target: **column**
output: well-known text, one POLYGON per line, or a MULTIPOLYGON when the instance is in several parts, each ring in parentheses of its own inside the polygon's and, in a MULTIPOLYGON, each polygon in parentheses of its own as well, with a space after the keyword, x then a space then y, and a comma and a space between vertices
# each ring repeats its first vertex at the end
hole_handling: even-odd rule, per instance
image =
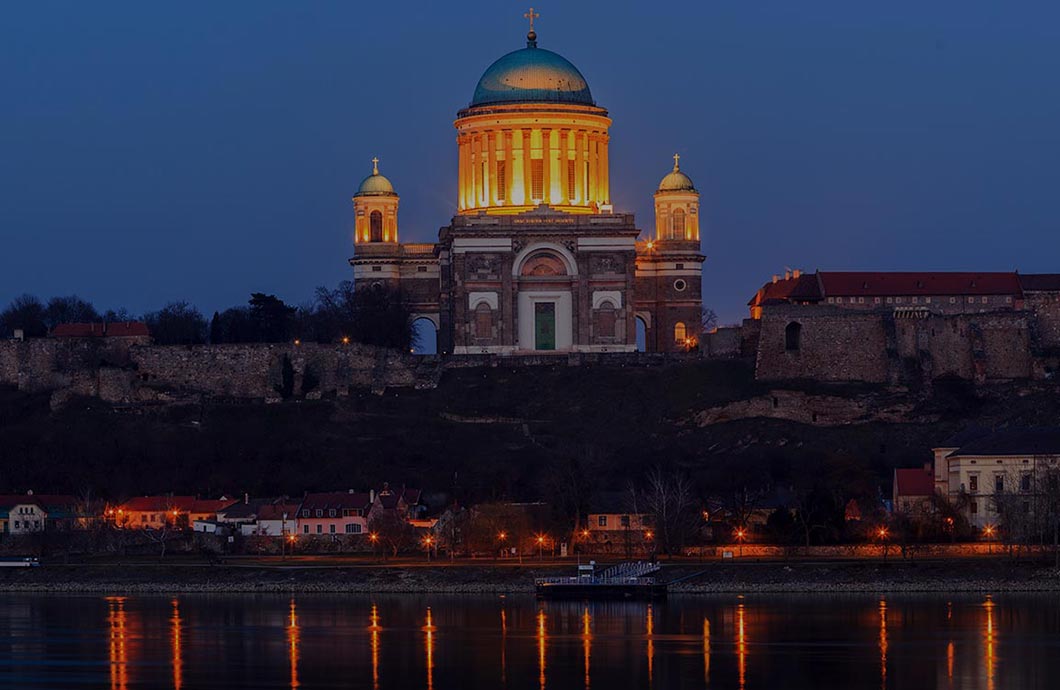
POLYGON ((591 204, 598 201, 598 162, 597 145, 598 137, 596 133, 590 132, 588 136, 589 154, 589 188, 587 198, 587 202, 591 204))
POLYGON ((559 137, 559 157, 558 174, 560 175, 561 203, 570 204, 571 192, 569 188, 569 177, 568 173, 569 165, 570 129, 561 129, 559 137))
POLYGON ((531 150, 532 134, 530 129, 523 129, 521 132, 522 145, 523 183, 524 190, 523 203, 527 205, 532 204, 531 195, 531 150))
POLYGON ((608 154, 609 144, 609 136, 605 133, 600 135, 599 149, 600 147, 600 158, 599 162, 600 168, 600 200, 605 203, 610 203, 609 184, 609 158, 608 154))
POLYGON ((458 136, 458 184, 459 190, 458 195, 459 209, 463 210, 468 207, 467 200, 467 183, 466 179, 467 175, 468 164, 467 137, 462 134, 458 136))
POLYGON ((488 134, 489 148, 489 158, 488 187, 489 188, 488 201, 489 206, 497 206, 499 201, 498 195, 497 162, 498 139, 503 135, 496 131, 488 134))
POLYGON ((490 137, 486 132, 480 134, 480 144, 481 158, 478 167, 478 173, 481 181, 480 192, 478 197, 480 206, 489 206, 490 187, 489 172, 489 143, 490 137))
POLYGON ((543 203, 548 204, 552 204, 551 185, 552 150, 551 141, 552 129, 542 129, 542 166, 543 170, 542 189, 543 203))
POLYGON ((575 201, 580 204, 585 204, 586 192, 584 188, 584 159, 585 133, 582 129, 575 132, 575 189, 574 191, 575 201))

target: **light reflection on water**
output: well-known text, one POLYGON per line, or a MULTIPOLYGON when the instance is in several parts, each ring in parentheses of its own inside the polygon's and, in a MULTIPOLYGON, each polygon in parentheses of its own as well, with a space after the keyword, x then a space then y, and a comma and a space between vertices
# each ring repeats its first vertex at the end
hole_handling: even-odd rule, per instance
POLYGON ((0 686, 29 688, 109 687, 114 690, 142 687, 189 688, 426 688, 658 688, 683 687, 716 688, 971 688, 975 690, 1048 687, 1060 671, 1060 611, 1056 594, 973 597, 765 596, 674 597, 669 602, 538 602, 529 597, 381 596, 298 595, 290 597, 227 595, 72 597, 9 594, 0 599, 0 686))

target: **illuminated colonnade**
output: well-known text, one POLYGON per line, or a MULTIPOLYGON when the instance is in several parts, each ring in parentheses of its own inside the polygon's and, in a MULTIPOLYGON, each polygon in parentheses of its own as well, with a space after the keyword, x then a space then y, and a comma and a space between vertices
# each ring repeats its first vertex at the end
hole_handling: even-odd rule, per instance
POLYGON ((455 124, 458 131, 459 162, 458 167, 459 190, 458 207, 461 214, 474 213, 507 214, 524 212, 542 203, 570 213, 595 213, 610 203, 609 187, 608 128, 611 123, 604 110, 595 106, 552 104, 511 104, 500 107, 475 107, 462 111, 455 124))

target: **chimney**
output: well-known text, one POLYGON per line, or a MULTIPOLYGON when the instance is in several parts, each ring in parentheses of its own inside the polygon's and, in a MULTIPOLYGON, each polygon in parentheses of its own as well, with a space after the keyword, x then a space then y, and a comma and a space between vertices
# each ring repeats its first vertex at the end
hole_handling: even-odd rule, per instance
POLYGON ((374 489, 370 489, 369 493, 370 499, 370 503, 374 503, 375 501, 375 491, 374 489))
POLYGON ((244 495, 244 503, 245 505, 249 504, 249 496, 248 492, 245 492, 244 495))
POLYGON ((800 278, 802 272, 798 269, 794 269, 792 273, 792 277, 796 279, 800 278))
POLYGON ((29 490, 28 490, 26 495, 28 496, 32 496, 34 493, 32 489, 31 489, 29 490))
POLYGON ((791 279, 792 275, 792 273, 790 269, 785 269, 785 275, 784 273, 785 280, 787 280, 791 279))
POLYGON ((351 488, 347 490, 349 495, 353 495, 355 493, 354 489, 351 488))
POLYGON ((772 283, 775 284, 779 281, 779 276, 776 274, 775 273, 772 277, 772 283))

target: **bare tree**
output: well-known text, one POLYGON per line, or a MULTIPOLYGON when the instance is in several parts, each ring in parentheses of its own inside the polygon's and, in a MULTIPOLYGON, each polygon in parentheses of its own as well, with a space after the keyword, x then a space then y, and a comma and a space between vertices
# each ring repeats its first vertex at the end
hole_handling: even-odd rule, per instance
POLYGON ((692 482, 680 472, 664 472, 661 468, 657 467, 650 471, 647 477, 645 489, 641 492, 640 503, 653 519, 657 542, 664 552, 671 555, 685 543, 692 532, 697 521, 696 500, 692 482))

